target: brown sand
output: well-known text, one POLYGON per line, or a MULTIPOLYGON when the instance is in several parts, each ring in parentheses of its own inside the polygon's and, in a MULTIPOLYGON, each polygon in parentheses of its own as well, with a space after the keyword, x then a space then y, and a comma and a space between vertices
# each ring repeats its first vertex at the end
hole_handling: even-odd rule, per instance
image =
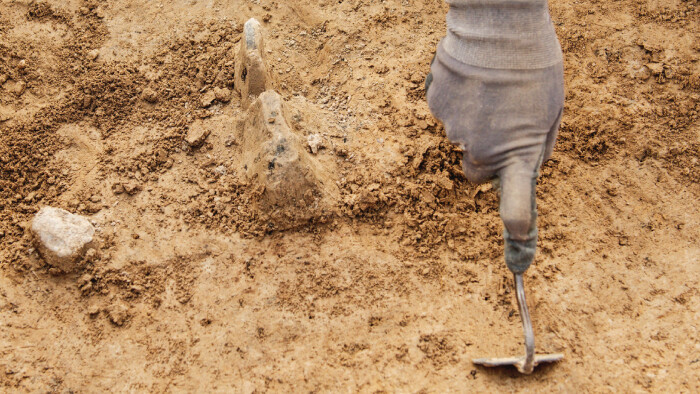
POLYGON ((437 41, 443 36, 446 7, 441 0, 240 1, 190 0, 47 1, 3 0, 0 9, 0 391, 94 392, 99 391, 322 391, 403 392, 492 391, 700 392, 700 200, 700 61, 700 3, 696 0, 551 0, 552 15, 566 56, 567 105, 554 159, 545 164, 538 189, 540 250, 526 278, 539 352, 565 352, 566 360, 522 377, 513 370, 488 370, 472 366, 471 358, 522 353, 520 321, 504 263, 496 193, 487 186, 470 185, 461 174, 459 156, 427 109, 421 86, 437 41), (256 203, 260 190, 247 180, 239 159, 246 151, 235 137, 244 115, 239 96, 211 95, 215 88, 233 90, 233 72, 243 23, 253 16, 265 27, 266 55, 275 87, 286 101, 290 125, 298 135, 321 134, 324 145, 313 158, 327 170, 322 181, 337 184, 337 197, 328 210, 306 211, 298 204, 289 206, 289 216, 303 220, 279 222, 256 203), (91 217, 103 244, 78 272, 64 275, 45 265, 34 249, 28 229, 32 215, 47 204, 91 217), (195 121, 212 129, 202 147, 192 148, 183 139, 195 121))

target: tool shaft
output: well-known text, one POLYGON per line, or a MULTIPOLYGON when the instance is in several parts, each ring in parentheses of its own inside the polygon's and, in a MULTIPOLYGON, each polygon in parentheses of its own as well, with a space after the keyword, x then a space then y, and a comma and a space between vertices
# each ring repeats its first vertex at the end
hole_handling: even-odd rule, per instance
POLYGON ((534 368, 535 354, 535 339, 530 316, 526 301, 523 278, 522 274, 514 274, 514 278, 516 290, 516 296, 521 317, 524 331, 526 353, 525 358, 519 366, 518 364, 518 369, 523 373, 528 374, 532 372, 534 368))

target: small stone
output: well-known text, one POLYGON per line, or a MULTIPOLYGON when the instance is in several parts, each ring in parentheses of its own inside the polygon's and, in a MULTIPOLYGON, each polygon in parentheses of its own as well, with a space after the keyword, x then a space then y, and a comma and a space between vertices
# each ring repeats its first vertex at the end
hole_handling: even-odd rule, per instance
POLYGON ((231 92, 229 89, 225 88, 220 88, 216 87, 215 89, 214 87, 214 93, 216 100, 221 101, 219 102, 225 103, 229 102, 231 99, 231 92))
POLYGON ((93 203, 98 203, 102 200, 101 199, 98 195, 92 195, 89 200, 93 203))
POLYGON ((92 102, 92 97, 88 95, 85 95, 83 98, 82 108, 88 108, 91 106, 92 102))
POLYGON ((21 96, 24 92, 26 89, 26 82, 22 81, 20 81, 16 83, 14 88, 14 92, 17 96, 21 96))
POLYGON ((419 120, 416 124, 420 129, 424 130, 428 128, 428 123, 424 120, 419 120))
POLYGON ((94 61, 95 60, 98 58, 99 54, 99 50, 98 49, 94 49, 90 51, 89 51, 87 55, 89 59, 94 61))
POLYGON ((232 146, 237 144, 237 141, 235 137, 233 136, 228 136, 226 140, 225 141, 225 146, 228 147, 232 146))
POLYGON ((34 217, 31 228, 36 238, 38 250, 47 263, 66 272, 74 271, 79 260, 89 248, 93 245, 95 229, 87 218, 58 208, 44 207, 34 217))
POLYGON ((222 176, 225 175, 226 175, 227 171, 226 167, 223 165, 219 165, 221 166, 217 166, 214 170, 215 173, 222 176))
POLYGON ((207 91, 201 98, 201 106, 205 108, 210 106, 216 98, 215 92, 211 91, 207 91))
POLYGON ((142 93, 142 98, 147 102, 151 103, 155 103, 159 100, 158 94, 156 91, 150 88, 145 88, 142 93))
POLYGON ((188 132, 184 140, 192 147, 198 147, 202 145, 208 136, 211 131, 203 125, 201 121, 195 121, 189 128, 188 132))
POLYGON ((23 59, 19 61, 17 68, 20 70, 24 70, 26 67, 27 63, 25 59, 23 59))
POLYGON ((4 84, 8 79, 9 77, 5 74, 0 74, 0 85, 4 84))
POLYGON ((318 134, 310 134, 307 138, 307 143, 311 153, 316 154, 320 148, 325 148, 322 137, 318 134))

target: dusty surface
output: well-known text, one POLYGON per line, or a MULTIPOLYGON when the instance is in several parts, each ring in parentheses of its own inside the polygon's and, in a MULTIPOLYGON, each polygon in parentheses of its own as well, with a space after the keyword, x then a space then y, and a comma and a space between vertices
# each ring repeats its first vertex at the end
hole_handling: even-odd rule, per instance
POLYGON ((0 13, 0 391, 275 391, 443 392, 448 391, 700 391, 700 213, 700 123, 700 5, 697 0, 551 0, 550 5, 566 58, 567 102, 563 127, 553 159, 544 167, 538 191, 541 235, 539 254, 527 280, 539 351, 566 353, 565 361, 524 378, 512 370, 496 371, 473 367, 470 358, 521 353, 521 328, 502 254, 496 195, 489 187, 469 184, 460 174, 460 158, 428 111, 421 88, 435 46, 444 33, 445 4, 439 0, 251 1, 1 1, 0 13), (254 16, 265 28, 266 56, 274 86, 286 101, 290 126, 302 138, 311 138, 317 151, 312 158, 328 170, 323 180, 337 184, 337 198, 328 210, 310 215, 301 204, 290 205, 302 222, 278 222, 256 203, 262 191, 247 178, 239 155, 247 154, 235 136, 245 114, 232 83, 243 23, 254 16), (29 228, 31 216, 46 204, 91 217, 102 245, 75 274, 61 274, 44 263, 33 248, 29 228), (193 125, 210 130, 200 146, 191 146, 184 140, 193 125))

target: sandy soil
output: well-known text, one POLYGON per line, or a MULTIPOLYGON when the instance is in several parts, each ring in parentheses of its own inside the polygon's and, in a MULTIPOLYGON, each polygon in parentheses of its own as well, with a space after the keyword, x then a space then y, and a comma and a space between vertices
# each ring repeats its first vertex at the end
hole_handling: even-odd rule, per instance
POLYGON ((700 392, 700 200, 700 5, 697 0, 553 0, 549 3, 566 58, 567 101, 562 131, 553 159, 545 164, 538 189, 541 248, 527 281, 539 352, 565 352, 566 360, 525 377, 512 370, 487 370, 470 364, 473 357, 519 354, 522 348, 520 321, 504 262, 496 193, 489 186, 469 184, 461 174, 459 156, 427 109, 421 88, 435 46, 444 33, 445 6, 441 0, 238 1, 206 0, 25 1, 1 0, 0 13, 0 391, 88 392, 103 391, 293 391, 430 392, 489 391, 700 392), (321 134, 324 147, 311 157, 327 172, 323 181, 337 185, 336 195, 322 211, 290 206, 283 221, 257 203, 260 192, 246 176, 240 158, 252 148, 237 141, 245 111, 237 94, 211 101, 213 89, 231 88, 243 23, 252 16, 265 26, 266 58, 276 90, 283 96, 292 130, 299 135, 321 134), (28 227, 33 213, 48 204, 88 216, 97 227, 102 247, 76 272, 65 275, 46 265, 34 249, 28 227), (191 148, 183 137, 198 122, 212 130, 203 147, 191 148))

